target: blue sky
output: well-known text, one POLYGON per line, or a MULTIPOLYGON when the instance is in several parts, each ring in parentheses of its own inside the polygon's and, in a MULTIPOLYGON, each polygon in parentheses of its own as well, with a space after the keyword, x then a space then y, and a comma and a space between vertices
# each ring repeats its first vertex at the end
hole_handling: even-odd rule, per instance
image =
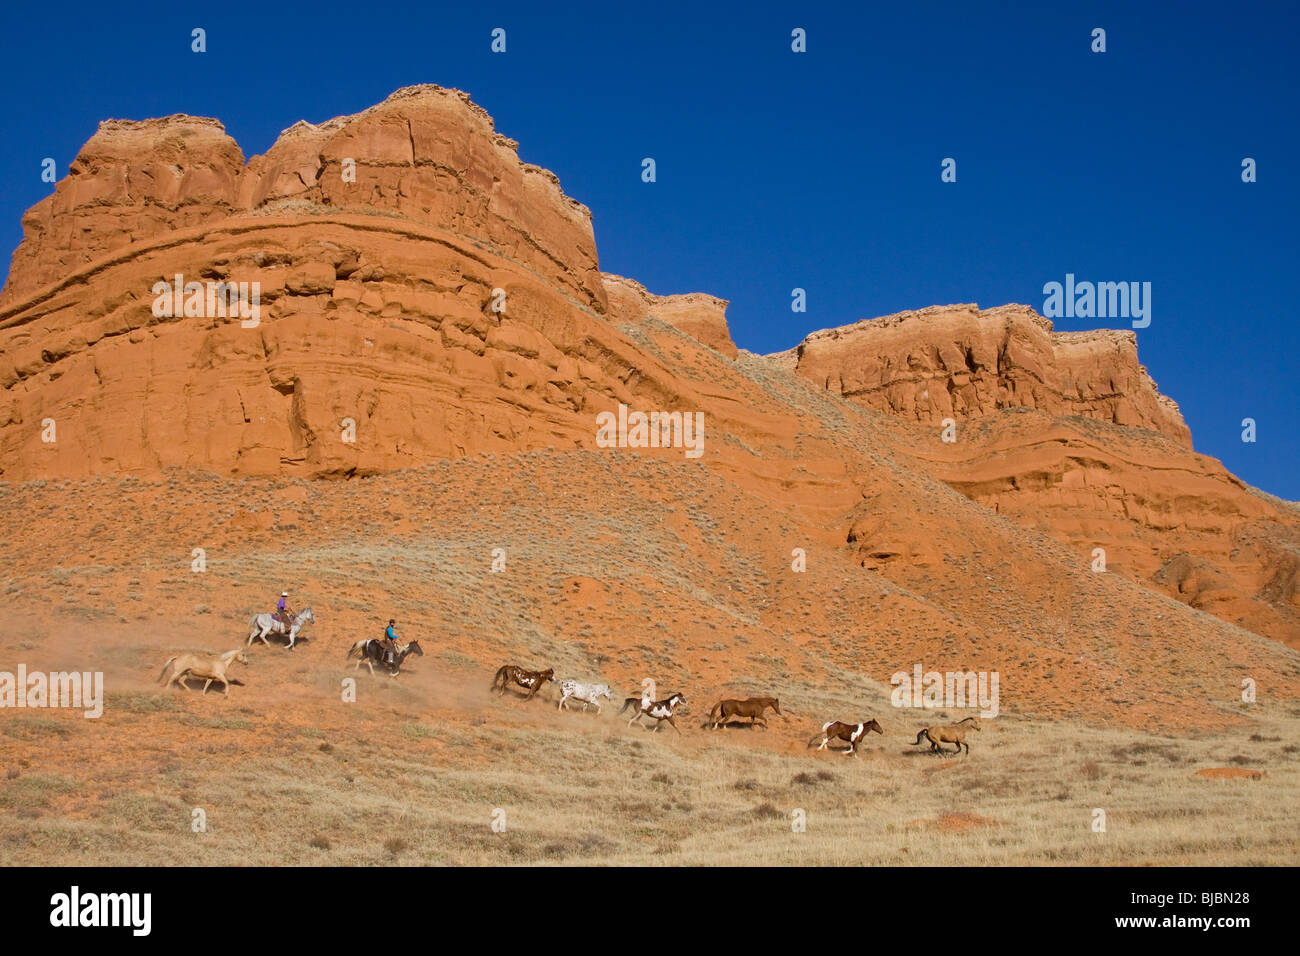
MULTIPOLYGON (((263 151, 298 118, 317 121, 363 109, 402 86, 428 81, 466 90, 519 145, 522 158, 555 171, 567 192, 592 208, 602 269, 636 278, 658 293, 706 291, 728 299, 733 338, 759 353, 790 347, 809 331, 932 303, 1026 303, 1043 308, 1043 283, 1064 278, 1152 282, 1152 323, 1138 333, 1140 358, 1188 419, 1196 445, 1254 485, 1300 500, 1296 415, 1300 385, 1296 319, 1300 209, 1300 70, 1295 52, 1300 16, 1294 5, 1081 3, 625 4, 586 4, 536 12, 533 3, 255 5, 73 4, 10 7, 0 45, 0 166, 7 187, 0 196, 1 271, 21 237, 21 214, 53 188, 40 180, 41 159, 54 157, 60 176, 103 117, 138 118, 181 112, 219 117, 249 157, 263 151), (208 53, 190 53, 190 29, 207 30, 208 53), (492 28, 507 29, 507 53, 489 51, 492 28), (790 292, 807 289, 808 313, 791 313, 790 292), (1258 183, 1241 182, 1242 158, 1258 161, 1258 183), (794 27, 807 30, 808 53, 789 50, 794 27), (957 183, 939 181, 944 157, 957 160, 957 183), (641 159, 656 159, 658 182, 641 182, 641 159), (1107 53, 1090 52, 1093 28, 1107 30, 1107 53), (1259 423, 1256 444, 1240 441, 1245 417, 1259 423)), ((1129 327, 1123 319, 1061 319, 1057 328, 1129 327)))

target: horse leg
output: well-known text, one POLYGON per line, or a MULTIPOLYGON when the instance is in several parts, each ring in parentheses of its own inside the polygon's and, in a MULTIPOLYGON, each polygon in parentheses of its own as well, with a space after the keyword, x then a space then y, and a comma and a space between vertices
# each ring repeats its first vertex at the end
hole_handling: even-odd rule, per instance
POLYGON ((681 735, 681 731, 677 726, 673 717, 671 715, 666 718, 667 722, 671 725, 678 734, 681 735))
POLYGON ((820 746, 817 748, 818 752, 825 750, 828 745, 830 739, 828 736, 824 736, 823 740, 820 746))
POLYGON ((203 693, 205 696, 210 686, 213 682, 213 678, 206 678, 203 693))
POLYGON ((228 698, 229 694, 229 689, 230 683, 224 676, 220 678, 224 687, 224 696, 228 698))

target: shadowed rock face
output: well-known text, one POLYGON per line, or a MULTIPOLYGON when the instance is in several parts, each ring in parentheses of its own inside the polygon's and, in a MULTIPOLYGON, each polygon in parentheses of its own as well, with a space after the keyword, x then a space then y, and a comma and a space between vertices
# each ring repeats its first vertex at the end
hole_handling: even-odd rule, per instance
MULTIPOLYGON (((633 454, 669 463, 634 494, 666 514, 675 556, 705 547, 709 527, 737 528, 717 568, 652 566, 659 593, 682 592, 684 618, 736 582, 730 561, 761 569, 769 583, 742 602, 775 632, 816 639, 883 680, 902 662, 995 669, 1032 658, 1055 670, 1062 687, 1084 686, 1099 673, 1122 675, 1151 702, 1168 691, 1166 671, 1142 663, 1150 647, 1182 656, 1203 684, 1223 646, 1283 686, 1291 653, 1241 629, 1298 644, 1295 509, 1253 491, 1192 448, 1185 424, 1141 368, 1131 333, 1060 334, 1025 306, 934 308, 811 335, 796 351, 766 358, 735 349, 727 328, 725 301, 700 293, 662 297, 599 269, 590 217, 547 172, 524 164, 482 111, 456 92, 426 86, 402 91, 359 115, 289 128, 267 154, 248 162, 217 121, 184 117, 103 124, 51 196, 29 212, 0 305, 0 480, 158 474, 172 468, 216 473, 231 496, 248 475, 281 482, 395 473, 487 453, 519 464, 533 453, 560 458, 584 496, 560 508, 627 514, 616 463, 633 454), (618 408, 703 413, 704 457, 688 461, 679 449, 596 452, 596 414, 618 408), (183 280, 258 284, 261 310, 256 326, 214 315, 154 315, 154 285, 183 280), (788 576, 790 548, 809 547, 819 574, 788 576), (679 507, 692 482, 711 489, 708 506, 679 507), (1088 558, 1104 546, 1111 575, 1091 574, 1088 558), (955 418, 960 441, 940 442, 938 422, 955 418), (762 542, 744 536, 761 521, 772 524, 762 542), (708 589, 680 585, 716 573, 708 589)), ((332 514, 352 483, 314 483, 322 513, 332 514)), ((1148 701, 1119 718, 1141 724, 1159 709, 1148 701)), ((1055 700, 1047 684, 1023 692, 1034 707, 1055 700)), ((231 535, 273 534, 261 515, 231 535)), ((51 546, 50 564, 87 562, 51 546)))

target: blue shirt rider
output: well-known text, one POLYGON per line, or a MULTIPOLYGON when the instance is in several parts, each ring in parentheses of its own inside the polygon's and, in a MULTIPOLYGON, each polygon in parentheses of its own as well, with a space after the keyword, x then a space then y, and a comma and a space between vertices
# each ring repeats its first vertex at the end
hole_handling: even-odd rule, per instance
POLYGON ((395 666, 395 655, 398 637, 395 628, 395 619, 390 619, 384 633, 384 639, 382 643, 385 651, 385 661, 391 666, 395 666))

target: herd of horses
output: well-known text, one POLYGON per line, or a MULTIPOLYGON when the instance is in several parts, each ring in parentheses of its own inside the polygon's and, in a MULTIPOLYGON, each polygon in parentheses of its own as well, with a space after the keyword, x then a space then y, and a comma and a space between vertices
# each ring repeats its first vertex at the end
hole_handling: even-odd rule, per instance
MULTIPOLYGON (((610 699, 612 691, 608 685, 581 682, 571 679, 557 679, 553 668, 531 671, 514 664, 505 664, 497 670, 490 689, 503 696, 511 684, 523 690, 523 700, 532 700, 547 683, 556 683, 561 691, 557 709, 563 710, 570 699, 581 701, 584 712, 589 704, 595 706, 598 716, 602 711, 602 699, 610 699)), ((717 730, 727 726, 767 727, 766 713, 769 709, 783 720, 787 720, 777 697, 755 697, 744 699, 724 699, 714 704, 702 727, 717 730)), ((625 698, 619 715, 631 712, 628 727, 644 719, 652 721, 646 728, 657 731, 665 722, 681 735, 675 716, 688 708, 682 692, 656 700, 654 680, 645 679, 641 696, 625 698)), ((943 744, 954 744, 954 754, 969 753, 968 733, 981 730, 978 717, 968 717, 954 723, 920 728, 913 746, 928 742, 932 754, 948 753, 943 744)), ((849 746, 841 752, 853 756, 869 731, 884 735, 878 720, 870 719, 862 723, 827 722, 808 744, 810 748, 820 740, 818 751, 825 750, 832 741, 844 741, 849 746)))
MULTIPOLYGON (((231 685, 243 683, 227 673, 234 663, 249 664, 246 648, 259 639, 269 647, 268 635, 285 636, 289 650, 294 647, 301 628, 316 619, 308 606, 287 623, 270 614, 255 614, 249 621, 250 631, 244 646, 218 655, 178 654, 166 660, 157 680, 189 691, 189 679, 204 680, 203 693, 219 681, 227 698, 231 685)), ((554 668, 532 671, 511 663, 498 668, 490 689, 503 696, 512 685, 523 690, 523 700, 532 700, 547 684, 558 684, 560 694, 557 709, 566 711, 569 700, 581 702, 584 712, 593 705, 598 716, 604 711, 602 702, 613 697, 609 685, 556 678, 554 668)), ((649 719, 648 729, 658 731, 665 722, 681 735, 675 717, 688 709, 685 695, 677 692, 658 700, 653 679, 643 680, 641 696, 625 698, 619 715, 631 712, 627 726, 649 719)), ((723 699, 714 704, 701 727, 718 730, 728 726, 746 726, 767 729, 767 710, 787 721, 777 697, 754 697, 745 699, 723 699)), ((350 644, 344 659, 357 658, 354 670, 366 663, 372 676, 377 666, 395 679, 408 656, 424 656, 418 641, 399 643, 391 656, 379 640, 365 639, 350 644)), ((969 753, 968 733, 981 730, 978 717, 968 717, 955 723, 920 728, 913 746, 928 742, 932 754, 948 753, 942 745, 954 744, 956 754, 969 753)), ((846 742, 845 756, 854 755, 868 733, 885 733, 877 719, 856 723, 828 721, 808 743, 809 748, 818 743, 817 751, 825 750, 833 740, 846 742)))

